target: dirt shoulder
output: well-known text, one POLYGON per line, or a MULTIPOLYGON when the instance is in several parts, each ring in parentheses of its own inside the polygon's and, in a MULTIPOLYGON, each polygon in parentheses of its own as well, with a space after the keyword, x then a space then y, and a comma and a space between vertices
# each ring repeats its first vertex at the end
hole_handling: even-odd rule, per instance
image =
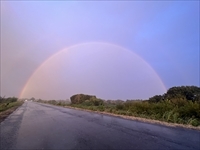
POLYGON ((94 111, 86 109, 79 108, 75 107, 67 106, 65 106, 63 107, 70 108, 84 111, 93 112, 97 113, 102 114, 113 116, 120 117, 125 119, 134 120, 140 121, 148 123, 153 123, 157 124, 164 125, 172 127, 179 127, 191 129, 200 130, 200 126, 196 127, 191 125, 180 124, 174 123, 170 123, 157 120, 143 118, 139 117, 129 116, 116 114, 103 111, 94 111))

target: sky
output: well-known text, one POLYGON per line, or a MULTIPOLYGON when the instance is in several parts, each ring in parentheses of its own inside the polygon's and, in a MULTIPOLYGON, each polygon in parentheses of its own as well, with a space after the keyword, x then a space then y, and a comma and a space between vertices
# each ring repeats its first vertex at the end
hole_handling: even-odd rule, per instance
POLYGON ((1 1, 1 92, 1 96, 14 96, 22 98, 30 98, 32 97, 44 99, 69 99, 70 95, 81 93, 95 95, 100 98, 107 99, 146 99, 155 95, 164 94, 170 88, 174 86, 191 85, 200 86, 199 76, 199 60, 200 56, 199 49, 199 1, 66 1, 1 1))

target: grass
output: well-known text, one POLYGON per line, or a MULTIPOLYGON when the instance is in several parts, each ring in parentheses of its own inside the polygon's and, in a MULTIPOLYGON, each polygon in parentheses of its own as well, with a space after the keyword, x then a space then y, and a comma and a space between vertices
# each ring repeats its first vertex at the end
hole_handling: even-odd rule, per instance
POLYGON ((1 102, 0 105, 0 122, 1 122, 7 117, 20 106, 24 103, 21 101, 15 101, 13 102, 1 102))
POLYGON ((17 107, 21 106, 22 102, 16 101, 17 102, 5 103, 1 103, 0 106, 0 112, 6 111, 7 110, 13 107, 17 107))

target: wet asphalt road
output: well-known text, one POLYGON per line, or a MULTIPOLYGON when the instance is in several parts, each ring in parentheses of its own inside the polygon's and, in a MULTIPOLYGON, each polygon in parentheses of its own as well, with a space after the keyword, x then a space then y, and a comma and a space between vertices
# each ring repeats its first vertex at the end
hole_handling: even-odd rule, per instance
POLYGON ((14 112, 5 120, 0 124, 1 130, 0 141, 1 139, 1 145, 0 149, 22 149, 26 150, 31 149, 75 149, 73 150, 82 149, 137 149, 152 149, 171 150, 177 149, 182 150, 186 149, 191 150, 200 150, 200 131, 180 128, 174 128, 160 125, 138 122, 140 121, 133 121, 115 117, 94 113, 65 108, 44 104, 33 102, 26 102, 14 112))

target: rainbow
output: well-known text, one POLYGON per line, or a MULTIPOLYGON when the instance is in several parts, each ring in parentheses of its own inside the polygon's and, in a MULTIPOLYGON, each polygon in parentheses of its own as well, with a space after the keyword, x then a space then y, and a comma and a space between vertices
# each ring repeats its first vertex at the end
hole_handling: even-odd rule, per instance
POLYGON ((166 92, 166 88, 164 84, 159 76, 153 68, 142 58, 132 51, 129 50, 118 45, 110 43, 102 42, 85 42, 87 43, 82 43, 70 46, 59 51, 48 58, 39 66, 38 67, 29 78, 26 82, 20 93, 19 98, 24 98, 23 96, 27 88, 30 81, 32 80, 33 76, 37 74, 40 69, 44 66, 52 59, 56 56, 62 53, 62 52, 70 50, 70 49, 86 45, 97 44, 109 45, 112 46, 117 47, 126 51, 131 52, 142 60, 147 66, 153 70, 156 75, 156 77, 162 85, 162 87, 166 92))

